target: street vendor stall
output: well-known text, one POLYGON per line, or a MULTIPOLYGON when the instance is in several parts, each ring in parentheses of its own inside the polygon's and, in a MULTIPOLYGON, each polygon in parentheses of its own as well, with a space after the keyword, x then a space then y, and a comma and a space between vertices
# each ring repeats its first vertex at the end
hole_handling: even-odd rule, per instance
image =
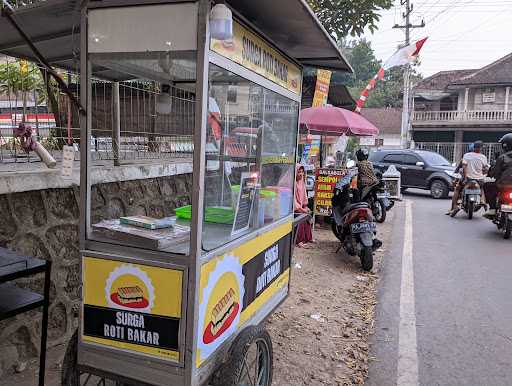
MULTIPOLYGON (((322 106, 303 109, 300 114, 300 130, 309 134, 339 136, 345 135, 350 136, 360 136, 360 137, 377 135, 379 131, 374 125, 359 114, 353 112, 345 109, 332 106, 322 106)), ((314 215, 327 216, 331 216, 332 206, 331 198, 333 197, 334 187, 341 177, 346 174, 347 169, 319 168, 316 172, 313 211, 314 215)))
MULTIPOLYGON (((17 16, 42 53, 64 68, 80 68, 81 140, 81 224, 82 300, 78 332, 68 347, 63 366, 63 385, 76 385, 99 380, 114 380, 121 384, 176 385, 270 385, 272 377, 272 343, 261 322, 288 296, 292 245, 293 189, 303 64, 347 71, 352 70, 303 0, 265 1, 235 0, 215 3, 210 1, 112 0, 82 2, 49 0, 17 16), (113 180, 112 174, 133 173, 135 166, 137 178, 147 178, 141 189, 126 190, 127 200, 117 200, 112 193, 126 188, 113 180), (114 158, 97 159, 97 136, 112 147, 114 158), (137 204, 148 194, 163 196, 163 204, 137 204), (66 30, 71 32, 69 45, 51 45, 52 39, 61 40, 66 30), (171 147, 166 138, 180 134, 171 147), (79 41, 80 61, 72 61, 77 51, 79 41), (151 158, 167 154, 166 160, 151 158)), ((24 44, 8 45, 3 53, 31 57, 24 44)))

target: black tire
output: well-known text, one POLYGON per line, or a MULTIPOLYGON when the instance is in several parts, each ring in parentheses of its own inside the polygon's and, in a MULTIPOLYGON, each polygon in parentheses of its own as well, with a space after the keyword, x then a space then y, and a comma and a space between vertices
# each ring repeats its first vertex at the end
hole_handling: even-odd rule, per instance
POLYGON ((272 344, 270 336, 262 325, 247 327, 236 339, 232 346, 226 363, 219 369, 210 382, 212 386, 236 386, 241 384, 249 386, 269 386, 272 384, 273 368, 273 353, 272 344), (253 369, 251 368, 249 372, 249 366, 256 362, 260 371, 253 372, 258 374, 258 378, 254 384, 249 374, 253 369), (247 358, 251 349, 256 344, 257 352, 257 358, 252 363, 247 363, 247 358), (246 375, 250 383, 239 383, 244 380, 246 375), (260 348, 262 352, 260 357, 260 348))
POLYGON ((447 183, 441 180, 437 179, 433 181, 432 181, 430 185, 430 189, 431 197, 435 199, 447 198, 449 194, 449 188, 447 183))
POLYGON ((62 364, 61 383, 62 386, 79 386, 79 373, 77 369, 77 352, 78 340, 77 331, 75 331, 70 340, 66 349, 62 364))
POLYGON ((372 207, 372 212, 376 221, 379 223, 384 223, 386 219, 386 212, 387 214, 386 208, 384 203, 382 199, 378 199, 373 202, 372 207))
POLYGON ((339 229, 337 225, 335 220, 333 218, 331 225, 332 230, 334 235, 339 239, 337 240, 343 241, 342 238, 341 233, 340 235, 339 229))
POLYGON ((69 341, 63 360, 61 376, 61 386, 87 386, 91 385, 118 386, 128 386, 124 384, 106 379, 93 376, 89 376, 89 374, 81 374, 77 367, 77 357, 78 333, 76 330, 69 341))
POLYGON ((469 201, 467 205, 467 210, 468 218, 470 221, 473 217, 475 206, 473 201, 469 201))
POLYGON ((503 227, 504 235, 504 239, 510 239, 512 232, 512 221, 506 217, 504 223, 504 229, 503 227))
POLYGON ((363 247, 360 254, 361 263, 363 270, 367 271, 371 271, 373 267, 373 248, 371 247, 363 247))

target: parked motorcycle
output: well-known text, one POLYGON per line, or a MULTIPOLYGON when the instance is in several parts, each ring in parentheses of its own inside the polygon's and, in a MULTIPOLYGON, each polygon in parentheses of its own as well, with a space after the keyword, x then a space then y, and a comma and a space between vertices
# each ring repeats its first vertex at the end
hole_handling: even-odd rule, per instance
POLYGON ((393 206, 395 202, 389 199, 389 194, 386 190, 383 182, 380 181, 363 189, 361 193, 360 201, 367 202, 371 209, 375 219, 379 223, 385 222, 387 211, 390 210, 393 206))
MULTIPOLYGON (((469 180, 465 185, 461 193, 461 197, 459 201, 459 210, 464 210, 470 220, 473 218, 473 214, 477 212, 485 205, 481 203, 481 188, 479 184, 476 180, 469 180)), ((457 214, 458 210, 453 212, 451 216, 453 217, 457 214)))
POLYGON ((350 255, 360 257, 362 268, 366 271, 370 271, 373 267, 373 257, 374 251, 382 245, 381 241, 375 238, 376 234, 376 226, 371 208, 366 202, 353 202, 354 197, 357 193, 357 189, 351 188, 350 182, 354 174, 350 172, 338 182, 334 190, 334 195, 332 199, 332 230, 336 237, 341 241, 341 247, 350 255))
POLYGON ((496 215, 493 221, 502 232, 505 239, 510 239, 512 232, 512 187, 507 189, 499 192, 498 197, 498 201, 496 215))

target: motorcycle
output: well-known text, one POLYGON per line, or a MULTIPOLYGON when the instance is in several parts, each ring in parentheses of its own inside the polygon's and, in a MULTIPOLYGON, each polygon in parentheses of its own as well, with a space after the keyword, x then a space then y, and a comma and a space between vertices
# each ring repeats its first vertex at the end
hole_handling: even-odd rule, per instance
POLYGON ((376 234, 376 226, 371 208, 366 202, 353 202, 354 198, 357 194, 357 188, 351 188, 350 182, 354 174, 350 172, 338 182, 334 190, 334 195, 332 199, 332 230, 334 234, 341 242, 340 248, 342 248, 351 256, 359 256, 363 270, 370 271, 373 267, 373 257, 374 251, 382 245, 381 241, 375 238, 376 234))
MULTIPOLYGON (((464 210, 470 220, 473 218, 473 214, 477 212, 485 205, 481 203, 481 188, 479 184, 476 180, 469 180, 465 185, 462 191, 461 198, 459 204, 459 210, 464 210)), ((458 211, 454 211, 451 216, 454 217, 458 211)))
POLYGON ((360 201, 367 202, 371 209, 375 219, 379 223, 385 222, 387 212, 393 207, 395 201, 389 200, 389 192, 386 191, 384 183, 380 181, 363 189, 361 193, 360 201))
POLYGON ((507 189, 499 192, 498 197, 498 202, 497 206, 496 215, 493 221, 497 226, 499 230, 503 232, 504 239, 510 239, 512 232, 512 187, 507 189))

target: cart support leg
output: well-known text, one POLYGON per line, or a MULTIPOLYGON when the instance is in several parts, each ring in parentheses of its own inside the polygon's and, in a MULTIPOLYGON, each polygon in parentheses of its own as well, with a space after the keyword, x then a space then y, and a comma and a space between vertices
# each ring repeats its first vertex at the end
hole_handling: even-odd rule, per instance
POLYGON ((45 273, 44 294, 43 313, 42 317, 41 334, 40 354, 39 375, 39 386, 44 386, 45 376, 46 348, 47 344, 48 315, 49 301, 50 290, 50 286, 51 280, 50 281, 51 271, 51 262, 47 260, 46 265, 45 273))
POLYGON ((120 86, 119 82, 114 82, 113 87, 113 115, 112 138, 112 144, 114 160, 114 166, 120 166, 120 140, 121 142, 120 129, 120 86))

